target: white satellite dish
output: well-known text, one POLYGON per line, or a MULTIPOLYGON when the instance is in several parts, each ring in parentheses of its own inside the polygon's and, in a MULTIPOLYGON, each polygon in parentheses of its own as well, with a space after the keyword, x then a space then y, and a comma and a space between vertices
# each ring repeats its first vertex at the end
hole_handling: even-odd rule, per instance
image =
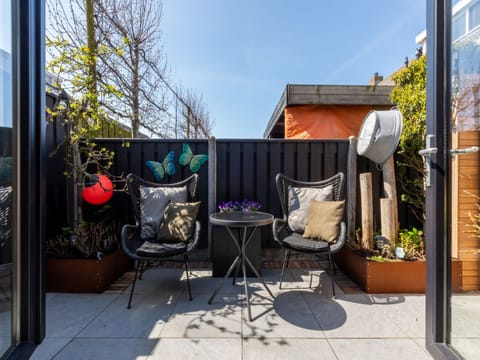
POLYGON ((357 146, 357 153, 368 158, 377 164, 382 165, 395 151, 398 145, 402 130, 403 118, 400 110, 387 110, 383 111, 373 110, 366 115, 359 132, 357 146))

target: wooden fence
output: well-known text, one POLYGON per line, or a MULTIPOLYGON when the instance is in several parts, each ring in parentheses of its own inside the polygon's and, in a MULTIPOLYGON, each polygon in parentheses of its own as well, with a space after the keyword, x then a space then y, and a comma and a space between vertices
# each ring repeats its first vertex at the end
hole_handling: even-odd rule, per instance
MULTIPOLYGON (((189 139, 170 140, 156 139, 100 138, 95 140, 98 145, 112 150, 116 153, 110 173, 125 178, 128 173, 134 173, 148 180, 154 181, 152 173, 145 164, 147 160, 162 162, 169 151, 174 151, 175 157, 176 173, 161 180, 167 182, 176 182, 192 174, 189 166, 180 166, 178 160, 184 144, 188 144, 194 154, 208 154, 209 160, 199 168, 200 183, 199 198, 202 202, 200 216, 202 226, 200 248, 209 247, 209 229, 208 214, 214 212, 218 203, 222 201, 250 199, 260 202, 263 210, 271 213, 275 216, 281 216, 281 209, 274 180, 277 173, 283 173, 290 177, 306 181, 324 179, 340 171, 350 176, 347 162, 349 147, 349 140, 303 140, 267 139, 247 140, 225 139, 197 140, 189 139)), ((64 127, 58 122, 47 122, 46 144, 49 157, 47 161, 47 238, 54 236, 60 228, 68 225, 72 210, 68 206, 72 185, 64 174, 65 170, 65 150, 62 143, 65 135, 64 127)), ((111 208, 108 213, 121 224, 134 222, 128 195, 124 192, 116 192, 109 204, 111 208)), ((374 200, 383 197, 382 175, 373 163, 362 157, 357 157, 357 174, 364 172, 372 172, 374 200)), ((418 225, 404 206, 399 207, 400 226, 418 225)), ((263 247, 275 247, 270 229, 262 229, 263 247)), ((375 229, 379 229, 379 201, 374 201, 375 229)), ((56 97, 47 94, 46 106, 53 107, 56 97)), ((96 215, 98 208, 86 205, 86 213, 96 215)), ((125 182, 120 180, 115 183, 117 189, 124 187, 125 182)), ((360 205, 358 181, 353 181, 357 184, 356 201, 360 205)), ((360 224, 360 214, 357 210, 356 224, 360 224)))
MULTIPOLYGON (((202 202, 200 217, 202 227, 200 248, 207 248, 209 244, 209 231, 208 214, 214 212, 218 203, 222 201, 249 199, 256 200, 262 204, 262 210, 281 217, 281 209, 274 180, 277 173, 283 173, 291 177, 307 181, 323 179, 341 171, 347 174, 348 140, 238 140, 228 139, 192 140, 136 139, 95 139, 98 145, 112 150, 116 153, 111 170, 111 174, 125 176, 129 173, 134 173, 154 182, 153 174, 145 164, 147 160, 162 162, 169 151, 174 151, 175 157, 176 173, 172 176, 165 176, 164 182, 175 182, 188 176, 192 173, 189 166, 180 166, 177 159, 182 152, 183 144, 188 144, 194 154, 208 154, 209 160, 198 171, 200 179, 199 197, 202 202)), ((48 206, 47 210, 48 226, 48 235, 53 236, 60 226, 66 225, 69 211, 66 207, 68 179, 62 175, 64 170, 64 162, 61 157, 55 156, 48 161, 48 206)), ((114 216, 121 224, 133 222, 129 199, 126 193, 116 192, 110 203, 114 216)), ((373 180, 374 200, 383 196, 381 174, 369 160, 359 157, 357 161, 358 173, 367 171, 372 172, 373 180)), ((263 247, 275 247, 270 229, 263 230, 263 247)), ((379 214, 379 205, 375 202, 374 214, 379 214)), ((400 211, 401 223, 405 223, 404 211, 400 211)), ((125 184, 121 182, 116 183, 116 188, 120 188, 125 184)), ((360 224, 358 213, 356 224, 360 224)), ((380 224, 377 216, 376 225, 380 224)))

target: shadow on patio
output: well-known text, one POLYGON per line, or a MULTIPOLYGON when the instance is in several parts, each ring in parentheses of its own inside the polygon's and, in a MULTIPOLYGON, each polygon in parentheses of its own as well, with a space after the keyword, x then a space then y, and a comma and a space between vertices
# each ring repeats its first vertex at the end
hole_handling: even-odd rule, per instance
POLYGON ((193 300, 189 302, 183 269, 153 268, 146 271, 142 280, 137 283, 136 294, 130 310, 126 309, 129 287, 114 293, 84 294, 47 293, 47 337, 34 354, 33 359, 154 359, 158 358, 195 359, 291 359, 297 357, 304 359, 349 359, 356 358, 425 359, 430 358, 424 348, 424 295, 368 295, 361 292, 347 294, 336 283, 337 299, 331 298, 330 278, 322 269, 290 269, 286 275, 285 289, 278 290, 279 269, 263 269, 264 280, 276 297, 272 300, 257 278, 248 278, 253 320, 249 322, 241 281, 236 285, 227 280, 212 304, 208 306, 208 298, 222 279, 211 277, 210 269, 194 268, 192 279, 193 300), (309 289, 310 272, 315 273, 313 289, 309 289))

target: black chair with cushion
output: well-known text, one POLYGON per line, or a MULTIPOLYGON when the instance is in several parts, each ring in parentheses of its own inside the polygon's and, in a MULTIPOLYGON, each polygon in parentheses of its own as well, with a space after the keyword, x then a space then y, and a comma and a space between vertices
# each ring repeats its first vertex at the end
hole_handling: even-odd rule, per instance
POLYGON ((137 278, 141 280, 142 274, 149 263, 163 260, 180 261, 184 262, 188 291, 190 301, 192 298, 189 277, 190 268, 188 255, 199 243, 200 223, 197 219, 200 202, 196 202, 198 194, 198 174, 194 174, 185 180, 176 183, 162 184, 147 181, 133 174, 128 174, 127 183, 129 193, 133 206, 136 225, 127 224, 122 227, 121 236, 121 245, 126 254, 135 261, 135 276, 132 286, 127 308, 131 308, 131 302, 137 278))
POLYGON ((345 202, 342 197, 344 180, 344 174, 340 172, 329 178, 321 181, 309 182, 294 180, 282 174, 278 174, 275 179, 283 214, 283 219, 275 218, 273 225, 273 238, 286 250, 282 268, 279 288, 281 288, 285 270, 288 266, 291 254, 312 254, 327 258, 331 272, 331 278, 333 297, 335 297, 335 290, 333 276, 335 269, 332 259, 332 254, 340 250, 346 241, 346 225, 343 220, 344 206, 345 202))

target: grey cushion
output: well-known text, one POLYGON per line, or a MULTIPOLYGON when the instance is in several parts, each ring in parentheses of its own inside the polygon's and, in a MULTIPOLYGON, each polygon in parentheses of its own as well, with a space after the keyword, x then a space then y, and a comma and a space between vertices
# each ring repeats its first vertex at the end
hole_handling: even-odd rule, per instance
POLYGON ((304 238, 301 234, 297 233, 293 233, 282 240, 283 245, 290 249, 302 251, 307 252, 312 252, 327 251, 329 246, 327 242, 323 241, 304 238))
POLYGON ((165 243, 158 243, 146 241, 136 250, 136 254, 140 256, 149 257, 159 258, 168 257, 183 253, 185 249, 187 242, 165 243))
POLYGON ((181 202, 183 203, 187 201, 187 187, 150 187, 140 186, 140 227, 141 229, 140 234, 142 239, 157 239, 157 231, 164 213, 165 208, 169 201, 177 202, 181 202))
POLYGON ((331 185, 323 188, 299 187, 288 186, 288 225, 292 231, 302 233, 304 232, 308 209, 312 200, 325 201, 333 200, 333 188, 331 185))

